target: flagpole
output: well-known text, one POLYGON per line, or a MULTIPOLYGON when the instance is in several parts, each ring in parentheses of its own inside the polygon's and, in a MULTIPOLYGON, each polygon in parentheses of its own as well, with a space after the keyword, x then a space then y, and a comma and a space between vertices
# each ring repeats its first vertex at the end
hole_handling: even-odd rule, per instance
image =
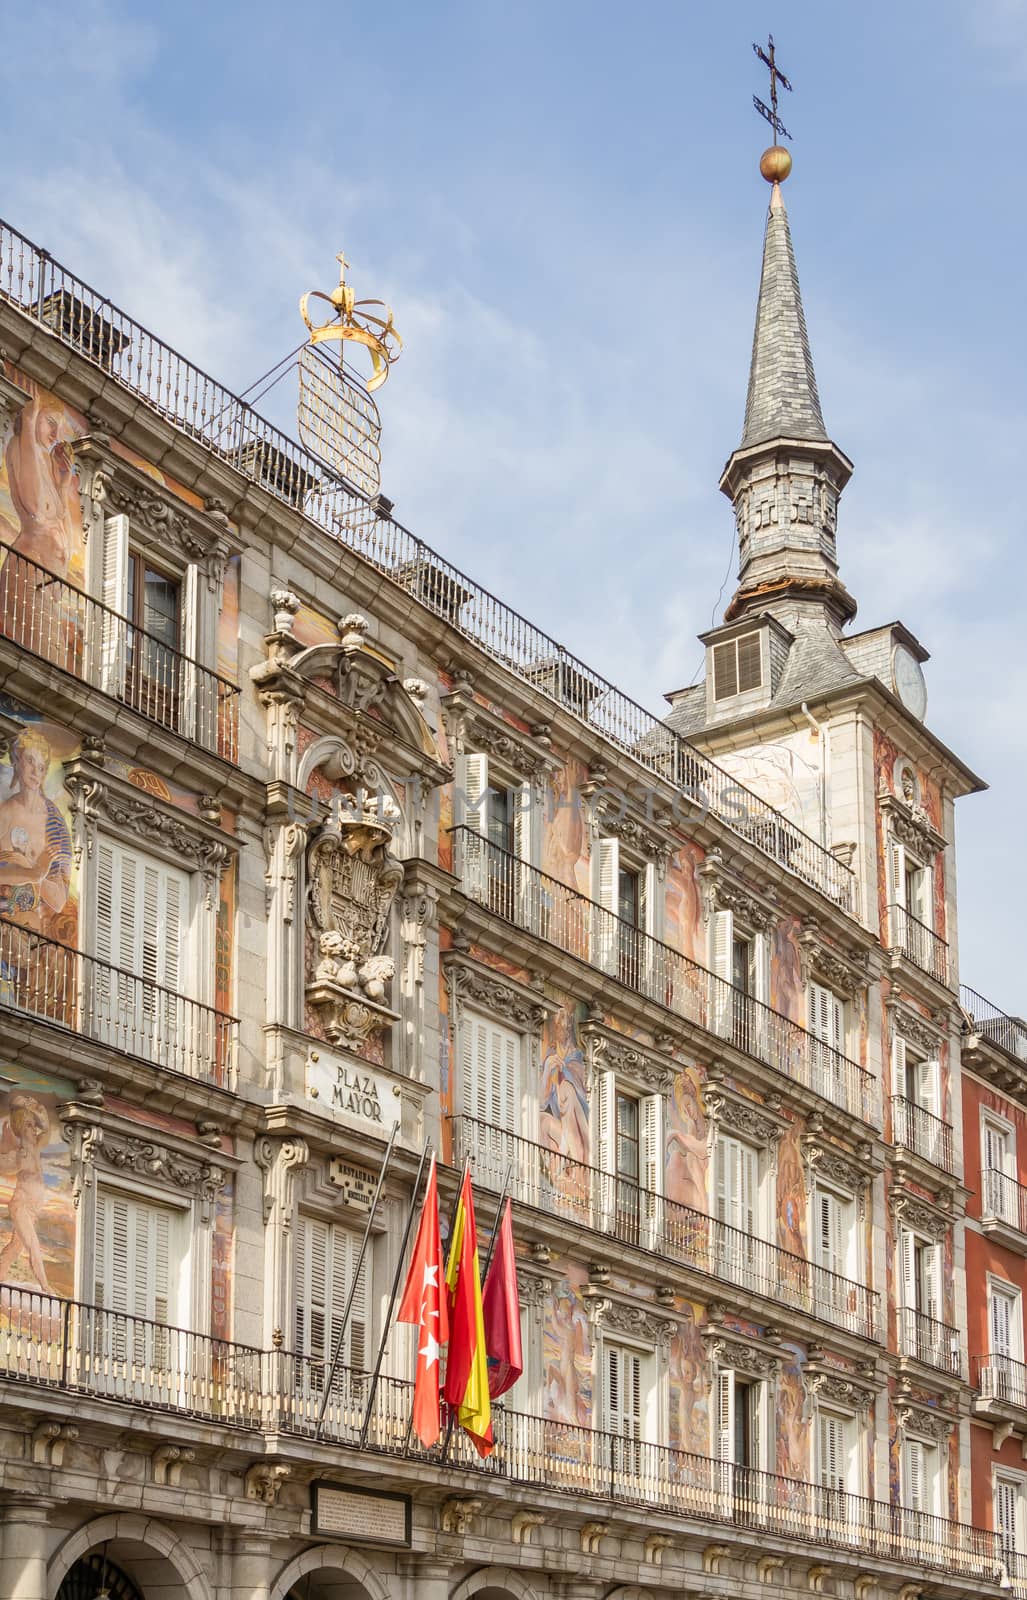
POLYGON ((345 1332, 360 1279, 362 1268, 387 1171, 393 1152, 399 1125, 398 1118, 391 1129, 368 1216, 355 1267, 351 1277, 341 1323, 336 1339, 332 1359, 319 1410, 314 1439, 319 1440, 323 1425, 325 1414, 341 1356, 345 1332))
POLYGON ((412 1192, 410 1207, 397 1259, 389 1303, 368 1396, 367 1404, 361 1430, 360 1445, 362 1449, 365 1445, 386 1345, 391 1327, 393 1313, 409 1242, 411 1228, 416 1211, 417 1201, 422 1176, 430 1147, 430 1141, 425 1141, 412 1192))
MULTIPOLYGON (((480 1279, 483 1286, 496 1241, 512 1175, 512 1162, 509 1162, 507 1168, 498 1208, 495 1217, 484 1267, 480 1271, 480 1279)), ((454 1428, 456 1412, 450 1406, 445 1437, 441 1459, 442 1464, 446 1462, 454 1428)), ((465 1169, 469 1174, 469 1159, 465 1164, 465 1169)), ((457 1203, 459 1203, 459 1189, 457 1203)), ((455 1207, 453 1215, 455 1220, 455 1207)), ((452 1234, 452 1222, 450 1231, 452 1234)))

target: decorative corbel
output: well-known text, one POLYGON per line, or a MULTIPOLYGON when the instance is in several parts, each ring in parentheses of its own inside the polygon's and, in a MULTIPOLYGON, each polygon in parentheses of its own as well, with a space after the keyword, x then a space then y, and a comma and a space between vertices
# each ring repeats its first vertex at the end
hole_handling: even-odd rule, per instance
POLYGON ((780 1556, 770 1555, 765 1555, 757 1562, 757 1575, 760 1582, 764 1584, 768 1584, 774 1581, 775 1574, 784 1569, 784 1560, 780 1556))
POLYGON ((644 1559, 647 1564, 657 1567, 662 1567, 664 1551, 674 1547, 674 1540, 669 1536, 657 1533, 652 1533, 646 1539, 644 1545, 644 1559))
POLYGON ((305 1166, 309 1159, 309 1148, 304 1140, 297 1136, 278 1139, 265 1137, 258 1140, 255 1147, 255 1160, 263 1175, 263 1220, 266 1227, 277 1210, 276 1223, 285 1233, 291 1228, 295 1206, 295 1180, 298 1170, 305 1166))
POLYGON ((250 1501, 256 1501, 268 1506, 277 1505, 282 1485, 292 1474, 292 1468, 288 1465, 261 1460, 254 1463, 248 1468, 244 1476, 245 1498, 250 1501))
MULTIPOLYGON (((63 1137, 70 1150, 69 1160, 73 1205, 77 1210, 84 1189, 91 1187, 94 1177, 96 1158, 103 1144, 104 1131, 100 1123, 86 1116, 78 1117, 66 1115, 74 1112, 77 1108, 74 1102, 61 1108, 63 1137)), ((97 1108, 91 1105, 88 1110, 95 1113, 97 1108)))
POLYGON ((831 1574, 832 1568, 825 1564, 819 1564, 808 1567, 807 1575, 808 1586, 811 1593, 824 1594, 824 1582, 831 1574))
POLYGON ((580 1547, 583 1554, 595 1555, 600 1553, 602 1539, 609 1533, 610 1523, 603 1521, 587 1521, 580 1529, 580 1547))
POLYGON ((36 1426, 31 1436, 31 1454, 33 1464, 55 1468, 62 1468, 66 1447, 78 1439, 79 1431, 77 1426, 48 1419, 36 1426))
POLYGON ((540 1513, 529 1511, 522 1511, 514 1514, 511 1519, 511 1540, 516 1545, 526 1545, 531 1543, 531 1536, 534 1529, 545 1524, 546 1518, 540 1513))
POLYGON ((184 1466, 194 1461, 196 1452, 193 1448, 166 1443, 161 1443, 153 1452, 150 1459, 151 1465, 152 1479, 155 1485, 175 1488, 179 1486, 182 1471, 184 1466))
POLYGON ((464 1536, 472 1532, 474 1520, 482 1510, 483 1502, 478 1498, 452 1497, 442 1502, 440 1509, 440 1532, 464 1536))
POLYGON ((854 1600, 870 1600, 878 1581, 875 1575, 869 1574, 860 1574, 853 1581, 854 1600))
POLYGON ((702 1553, 702 1564, 704 1574, 714 1576, 720 1575, 720 1562, 731 1555, 731 1549, 728 1545, 714 1543, 706 1546, 702 1553))

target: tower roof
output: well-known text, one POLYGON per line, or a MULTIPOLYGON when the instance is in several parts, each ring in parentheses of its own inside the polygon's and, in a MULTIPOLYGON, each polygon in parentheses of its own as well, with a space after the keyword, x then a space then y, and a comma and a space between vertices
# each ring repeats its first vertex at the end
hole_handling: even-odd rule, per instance
POLYGON ((828 438, 824 424, 802 303, 788 220, 779 185, 774 183, 767 220, 760 287, 755 324, 743 435, 741 449, 777 438, 824 441, 828 438))

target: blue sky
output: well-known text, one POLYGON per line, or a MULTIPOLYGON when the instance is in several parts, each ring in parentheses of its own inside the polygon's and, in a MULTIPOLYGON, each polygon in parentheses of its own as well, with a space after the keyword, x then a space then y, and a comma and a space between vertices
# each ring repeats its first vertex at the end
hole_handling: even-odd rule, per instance
MULTIPOLYGON (((631 9, 602 0, 376 4, 129 5, 58 0, 43 12, 5 0, 2 215, 218 377, 243 388, 300 341, 297 295, 330 284, 342 244, 358 291, 390 300, 408 347, 382 395, 386 488, 404 522, 650 707, 696 673, 698 644, 733 585, 732 518, 716 479, 740 432, 767 191, 756 170, 765 130, 749 103, 765 86, 749 44, 772 28, 795 92, 782 107, 796 162, 786 193, 827 427, 857 467, 843 500, 838 534, 843 578, 860 603, 859 628, 901 617, 930 650, 928 724, 993 785, 958 811, 962 977, 1008 1011, 1027 1011, 1021 930, 1027 885, 1021 817, 1026 784, 1025 510, 1019 482, 1025 435, 1023 274, 1027 0, 869 0, 841 5, 647 0, 631 9)), ((290 399, 270 401, 291 429, 290 399)))

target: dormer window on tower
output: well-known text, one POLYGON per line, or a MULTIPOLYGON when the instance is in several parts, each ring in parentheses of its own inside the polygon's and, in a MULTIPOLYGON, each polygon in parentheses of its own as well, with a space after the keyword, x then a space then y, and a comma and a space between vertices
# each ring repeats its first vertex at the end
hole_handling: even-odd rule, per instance
POLYGON ((713 647, 712 656, 714 675, 714 699, 718 701, 761 687, 763 680, 761 639, 759 631, 753 631, 713 647))

